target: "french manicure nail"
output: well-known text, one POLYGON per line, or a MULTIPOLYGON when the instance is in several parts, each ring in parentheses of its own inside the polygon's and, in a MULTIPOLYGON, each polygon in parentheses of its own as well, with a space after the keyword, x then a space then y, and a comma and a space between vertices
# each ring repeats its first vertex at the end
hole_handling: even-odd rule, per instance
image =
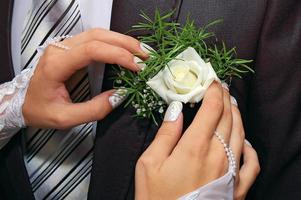
POLYGON ((181 102, 177 101, 173 101, 169 106, 165 114, 164 121, 167 121, 172 122, 177 120, 179 116, 182 111, 183 106, 181 102))
POLYGON ((140 46, 141 49, 144 53, 149 54, 150 54, 150 53, 153 49, 153 48, 146 44, 142 42, 141 41, 140 46))
POLYGON ((224 89, 228 91, 229 91, 229 86, 226 82, 222 82, 221 84, 224 89))
POLYGON ((145 62, 144 64, 143 62, 144 61, 139 58, 140 57, 134 56, 134 62, 142 71, 146 66, 145 62))
POLYGON ((109 102, 111 105, 113 109, 119 106, 127 97, 127 90, 125 89, 119 89, 115 91, 109 98, 109 102))
POLYGON ((236 97, 230 96, 230 100, 233 105, 238 106, 237 100, 234 98, 236 97))
POLYGON ((245 142, 248 146, 252 147, 251 143, 247 140, 245 138, 245 142))

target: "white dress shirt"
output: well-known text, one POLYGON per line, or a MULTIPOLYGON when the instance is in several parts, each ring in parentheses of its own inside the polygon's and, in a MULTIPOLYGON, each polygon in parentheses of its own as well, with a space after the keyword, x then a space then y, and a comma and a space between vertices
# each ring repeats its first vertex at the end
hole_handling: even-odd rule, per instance
MULTIPOLYGON (((101 28, 110 29, 111 15, 113 0, 78 0, 79 5, 83 24, 83 28, 85 31, 92 28, 101 28)), ((13 65, 15 74, 19 74, 21 71, 21 37, 24 24, 27 14, 30 10, 32 2, 32 0, 15 0, 14 3, 12 22, 11 40, 12 52, 13 65)))

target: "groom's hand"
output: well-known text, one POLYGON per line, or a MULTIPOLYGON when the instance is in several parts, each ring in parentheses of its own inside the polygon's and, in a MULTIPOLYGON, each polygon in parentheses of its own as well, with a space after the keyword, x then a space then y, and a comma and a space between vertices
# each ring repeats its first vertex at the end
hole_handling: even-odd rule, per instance
MULTIPOLYGON (((223 144, 218 139, 214 134, 215 131, 219 132, 224 139, 224 141, 232 147, 238 164, 244 144, 244 134, 239 112, 235 105, 231 104, 229 93, 218 84, 214 82, 206 93, 202 105, 189 128, 182 134, 183 115, 181 114, 182 106, 181 102, 173 102, 169 107, 165 115, 165 119, 154 140, 138 161, 136 166, 135 183, 135 187, 136 199, 175 199, 194 190, 224 175, 228 170, 228 161, 223 144)), ((237 187, 240 193, 235 195, 237 198, 244 197, 259 172, 259 166, 255 150, 250 150, 251 146, 244 149, 244 167, 237 174, 237 187)))
POLYGON ((87 66, 92 62, 99 62, 117 64, 133 71, 138 71, 139 67, 134 61, 134 55, 138 56, 142 59, 146 59, 148 55, 143 50, 139 41, 131 37, 114 32, 101 29, 94 29, 75 36, 60 43, 71 48, 66 50, 53 46, 48 46, 40 59, 29 85, 23 107, 23 114, 26 125, 44 128, 56 128, 63 129, 87 122, 99 120, 105 117, 119 102, 115 102, 109 101, 109 97, 113 95, 115 91, 107 91, 97 96, 86 102, 80 103, 72 103, 68 92, 65 83, 73 74, 87 66))

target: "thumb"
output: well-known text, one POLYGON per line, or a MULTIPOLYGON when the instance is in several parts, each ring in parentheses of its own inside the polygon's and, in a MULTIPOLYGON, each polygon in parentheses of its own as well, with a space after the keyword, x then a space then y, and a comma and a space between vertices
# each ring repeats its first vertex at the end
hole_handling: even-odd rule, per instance
POLYGON ((165 114, 164 122, 162 124, 156 135, 155 139, 145 152, 145 156, 149 156, 153 157, 156 161, 160 163, 164 161, 171 153, 176 145, 180 137, 182 132, 183 120, 183 116, 181 112, 183 107, 181 102, 173 101, 169 106, 165 114))
POLYGON ((62 113, 67 113, 69 117, 65 117, 67 118, 64 123, 66 127, 71 127, 77 125, 94 121, 100 120, 107 116, 112 110, 120 105, 126 98, 126 90, 124 89, 119 89, 117 90, 112 90, 104 92, 96 96, 90 100, 85 102, 80 103, 70 104, 64 107, 64 112, 62 113))

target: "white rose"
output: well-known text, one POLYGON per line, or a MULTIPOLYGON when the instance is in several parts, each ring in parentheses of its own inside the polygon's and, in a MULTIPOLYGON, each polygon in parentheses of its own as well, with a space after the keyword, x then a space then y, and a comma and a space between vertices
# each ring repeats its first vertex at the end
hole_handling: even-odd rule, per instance
POLYGON ((210 85, 214 80, 219 81, 217 76, 210 63, 211 62, 206 63, 198 54, 194 48, 189 47, 181 53, 173 60, 168 63, 169 68, 167 66, 151 79, 147 83, 151 88, 169 104, 173 101, 179 101, 185 103, 189 102, 192 103, 196 103, 202 100, 206 91, 210 85))

